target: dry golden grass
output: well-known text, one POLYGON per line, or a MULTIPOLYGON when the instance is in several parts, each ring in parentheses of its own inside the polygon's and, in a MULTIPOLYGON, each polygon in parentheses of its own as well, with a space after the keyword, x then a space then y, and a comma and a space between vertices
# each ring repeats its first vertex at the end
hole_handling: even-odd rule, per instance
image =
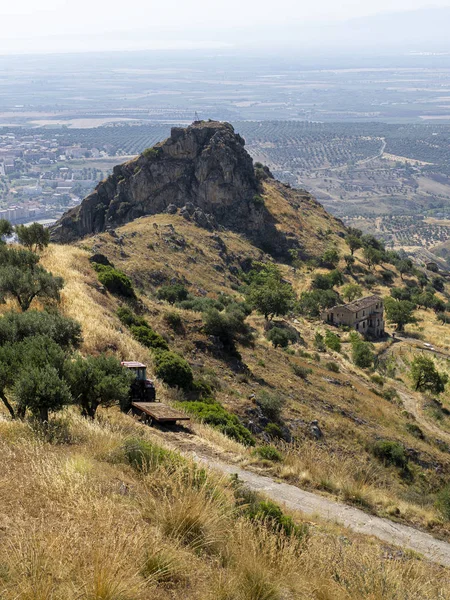
POLYGON ((42 258, 42 265, 56 275, 63 276, 65 283, 61 296, 61 311, 66 315, 78 320, 82 323, 84 343, 82 349, 87 353, 96 353, 108 350, 117 354, 123 359, 134 356, 134 360, 148 360, 149 356, 147 351, 141 345, 137 343, 115 315, 118 305, 116 300, 110 295, 101 292, 97 277, 88 260, 88 253, 82 249, 70 246, 51 245, 47 250, 42 258))
MULTIPOLYGON (((232 366, 210 352, 198 350, 209 342, 201 330, 201 314, 179 309, 186 333, 175 335, 163 318, 170 306, 155 299, 151 282, 152 273, 160 271, 179 280, 187 280, 193 293, 198 295, 203 289, 214 294, 222 292, 238 295, 232 287, 233 278, 227 271, 226 261, 218 256, 217 243, 211 235, 176 215, 157 215, 129 223, 117 231, 123 238, 123 249, 108 232, 84 241, 84 245, 93 245, 133 278, 147 312, 146 317, 153 327, 168 338, 171 348, 189 359, 198 375, 211 374, 218 382, 215 395, 228 409, 243 416, 251 395, 264 389, 277 391, 288 399, 283 415, 297 439, 304 440, 308 435, 308 422, 318 419, 325 436, 325 446, 311 443, 311 471, 304 466, 304 458, 293 448, 282 466, 285 476, 298 485, 323 490, 349 502, 362 505, 381 515, 391 515, 424 527, 438 528, 445 536, 449 530, 436 511, 431 493, 423 500, 422 489, 436 490, 444 484, 444 476, 450 469, 448 456, 429 439, 418 440, 406 428, 409 419, 400 406, 374 393, 375 384, 344 355, 328 352, 321 355, 321 361, 293 356, 272 347, 264 337, 264 318, 253 314, 248 320, 255 333, 255 346, 240 349, 247 370, 237 375, 232 366), (431 470, 417 469, 416 482, 405 482, 396 470, 383 468, 367 449, 374 440, 379 438, 399 440, 420 452, 421 459, 441 465, 444 474, 440 479, 431 470), (184 251, 165 241, 173 234, 171 225, 175 228, 175 236, 182 235, 187 245, 184 251), (293 363, 313 370, 305 382, 296 376, 292 369, 293 363), (359 474, 364 468, 369 473, 381 473, 380 478, 360 481, 359 474), (340 374, 331 373, 325 366, 329 360, 339 364, 340 374), (221 263, 225 271, 219 273, 214 266, 221 263)), ((87 352, 111 351, 121 358, 139 359, 151 365, 149 353, 134 340, 116 317, 117 298, 100 292, 96 275, 88 261, 88 252, 82 247, 50 246, 42 260, 46 267, 65 278, 62 305, 63 312, 82 321, 85 340, 83 350, 87 352)), ((193 429, 201 443, 193 443, 193 449, 203 446, 207 451, 219 453, 230 462, 256 462, 244 447, 207 426, 195 424, 193 429)), ((237 256, 258 258, 262 255, 243 238, 230 232, 219 232, 229 251, 237 256)), ((298 318, 298 323, 290 322, 302 336, 305 346, 297 345, 293 349, 308 350, 313 357, 315 331, 325 331, 325 325, 298 318)), ((282 266, 283 273, 300 291, 312 274, 282 266)), ((159 399, 169 403, 182 399, 178 393, 157 381, 159 399)), ((326 223, 311 204, 307 225, 311 231, 316 227, 324 231, 326 223)), ((284 206, 284 200, 272 190, 267 191, 273 202, 284 206)), ((346 252, 341 238, 327 240, 324 236, 324 247, 331 241, 336 242, 342 252, 346 252)), ((347 338, 343 336, 343 353, 351 354, 347 338)), ((114 435, 107 442, 114 446, 114 435)), ((397 383, 388 381, 386 387, 397 383)), ((283 216, 283 224, 290 221, 283 216)))
POLYGON ((189 462, 180 467, 163 464, 143 473, 135 472, 121 457, 119 450, 127 437, 144 435, 150 441, 153 433, 135 424, 129 417, 116 415, 112 423, 105 422, 90 423, 69 410, 65 417, 73 442, 69 444, 49 445, 25 423, 0 420, 2 468, 0 478, 0 597, 4 600, 166 600, 173 598, 235 600, 338 600, 342 599, 399 600, 445 599, 450 595, 448 571, 406 555, 395 556, 378 544, 340 529, 317 524, 311 525, 309 536, 300 541, 276 536, 262 526, 254 525, 236 512, 232 487, 224 480, 211 475, 199 479, 189 462))

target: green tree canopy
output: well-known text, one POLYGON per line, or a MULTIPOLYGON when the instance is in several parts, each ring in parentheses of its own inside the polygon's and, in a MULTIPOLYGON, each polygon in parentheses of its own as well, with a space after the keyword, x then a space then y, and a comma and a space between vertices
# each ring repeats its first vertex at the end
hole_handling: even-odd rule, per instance
POLYGON ((3 238, 6 237, 10 236, 13 234, 14 230, 11 224, 8 220, 4 219, 0 219, 0 240, 3 241, 3 238))
POLYGON ((70 403, 72 399, 67 382, 61 377, 56 368, 48 364, 41 367, 32 367, 22 370, 19 374, 14 386, 14 395, 19 406, 23 409, 28 408, 32 414, 39 418, 42 422, 47 422, 49 418, 49 412, 59 410, 64 406, 70 403))
POLYGON ((77 357, 66 364, 65 373, 74 402, 79 405, 83 416, 94 418, 99 406, 111 406, 117 403, 123 405, 128 398, 132 381, 134 377, 133 373, 123 367, 117 358, 103 354, 97 356, 77 357))
POLYGON ((272 319, 275 316, 285 315, 294 305, 295 295, 290 284, 282 281, 280 276, 276 273, 262 273, 254 278, 248 289, 246 298, 251 307, 263 314, 266 320, 272 319))
POLYGON ((353 334, 351 338, 352 350, 352 358, 355 365, 361 368, 370 368, 373 364, 375 358, 373 350, 373 343, 363 341, 357 334, 353 334))
POLYGON ((360 237, 356 235, 352 234, 350 234, 346 236, 345 240, 350 249, 351 255, 353 255, 355 250, 356 250, 362 247, 362 242, 360 237))
POLYGON ((395 323, 397 331, 403 331, 406 324, 418 322, 414 315, 415 304, 407 300, 397 300, 391 297, 387 297, 384 302, 387 320, 391 323, 395 323))
POLYGON ((444 392, 448 379, 448 375, 437 371, 434 361, 430 358, 425 356, 416 356, 411 365, 411 377, 415 391, 428 392, 438 395, 444 392))
POLYGON ((27 250, 14 248, 4 245, 0 245, 0 302, 5 302, 8 297, 17 301, 22 311, 28 310, 34 299, 38 298, 44 302, 51 300, 59 300, 59 293, 63 286, 63 278, 54 276, 38 264, 39 256, 27 250))
POLYGON ((22 225, 15 226, 15 231, 18 237, 19 242, 29 250, 34 252, 41 251, 46 247, 47 247, 50 241, 50 233, 49 229, 40 224, 35 222, 28 226, 22 225))
POLYGON ((363 294, 363 291, 361 286, 355 283, 348 283, 343 287, 341 292, 344 299, 348 302, 352 302, 356 299, 361 298, 363 294))
POLYGON ((333 269, 335 269, 339 262, 340 257, 338 251, 334 248, 328 248, 323 254, 320 260, 323 267, 333 269))
POLYGON ((29 270, 23 270, 17 267, 7 265, 0 268, 0 302, 4 303, 8 297, 16 300, 22 311, 27 311, 36 297, 45 302, 53 300, 58 302, 60 298, 60 291, 64 286, 62 277, 56 277, 42 267, 38 265, 29 270))
POLYGON ((27 337, 42 336, 47 336, 64 349, 78 348, 81 344, 82 340, 80 323, 70 318, 63 316, 58 313, 51 313, 43 311, 30 310, 24 313, 8 312, 0 319, 0 346, 6 343, 21 342, 27 337))
POLYGON ((42 381, 50 380, 49 368, 57 372, 58 378, 62 378, 63 368, 66 354, 60 346, 47 336, 36 335, 38 336, 28 337, 19 342, 8 342, 0 347, 0 397, 13 418, 16 416, 16 411, 8 399, 8 395, 15 399, 17 406, 17 414, 24 416, 28 407, 35 415, 48 418, 48 411, 59 409, 49 400, 44 400, 40 391, 38 399, 33 399, 30 394, 32 389, 38 390, 24 384, 28 372, 33 371, 35 377, 33 386, 43 386, 42 381), (43 403, 42 413, 39 408, 40 399, 43 403), (16 390, 20 382, 20 393, 16 390))
POLYGON ((372 246, 365 246, 363 250, 363 254, 366 261, 370 269, 375 265, 380 263, 383 259, 383 252, 377 249, 372 246))
POLYGON ((310 292, 303 292, 298 303, 298 311, 302 314, 312 317, 316 317, 320 316, 321 311, 326 308, 330 308, 336 305, 339 301, 339 297, 337 293, 332 290, 314 290, 310 292))

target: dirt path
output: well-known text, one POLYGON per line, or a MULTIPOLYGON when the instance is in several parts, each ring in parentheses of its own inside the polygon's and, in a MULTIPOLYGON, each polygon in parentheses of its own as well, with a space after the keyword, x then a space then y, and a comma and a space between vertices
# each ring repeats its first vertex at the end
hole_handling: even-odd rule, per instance
POLYGON ((278 481, 274 478, 249 471, 231 462, 227 462, 227 456, 219 453, 213 447, 198 440, 196 435, 182 433, 154 432, 171 447, 190 457, 197 462, 226 475, 236 474, 250 489, 261 493, 277 503, 290 509, 299 511, 309 518, 319 518, 340 524, 357 533, 372 536, 382 541, 404 549, 411 550, 434 562, 450 568, 450 543, 436 539, 431 535, 409 526, 397 523, 387 519, 371 515, 359 509, 325 497, 313 492, 303 490, 293 485, 278 481))
POLYGON ((431 535, 408 526, 396 523, 386 519, 370 515, 356 508, 330 500, 317 494, 302 490, 295 486, 277 481, 269 477, 250 472, 235 465, 230 464, 193 452, 193 458, 213 469, 225 474, 235 474, 253 490, 260 492, 274 501, 291 509, 300 511, 306 515, 311 516, 317 515, 324 519, 339 523, 358 533, 373 536, 387 543, 417 552, 431 561, 450 567, 450 544, 436 539, 431 535))
MULTIPOLYGON (((421 394, 412 392, 405 386, 399 382, 396 382, 396 389, 402 401, 404 408, 413 415, 420 426, 440 439, 450 443, 450 434, 433 423, 423 414, 422 405, 423 400, 421 394)), ((404 346, 417 346, 417 341, 413 338, 403 338, 394 344, 388 347, 380 356, 387 356, 392 353, 394 348, 398 349, 404 346)), ((449 359, 449 354, 439 349, 429 349, 421 346, 421 350, 432 355, 439 355, 449 359)))

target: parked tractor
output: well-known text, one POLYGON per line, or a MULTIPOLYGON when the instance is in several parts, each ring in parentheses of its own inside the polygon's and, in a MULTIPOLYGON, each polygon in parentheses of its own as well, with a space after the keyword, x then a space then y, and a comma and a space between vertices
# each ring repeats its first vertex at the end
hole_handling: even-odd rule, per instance
POLYGON ((130 388, 130 403, 137 402, 156 402, 156 393, 153 381, 147 379, 146 369, 146 365, 138 362, 130 361, 123 361, 121 365, 134 373, 136 377, 130 388))
POLYGON ((143 423, 149 425, 155 423, 159 425, 174 425, 179 421, 190 421, 189 417, 183 412, 177 410, 169 406, 156 402, 156 393, 154 385, 152 381, 147 379, 146 369, 146 365, 138 362, 130 361, 122 361, 122 366, 132 371, 135 375, 135 379, 131 385, 128 405, 121 408, 125 412, 131 414, 137 418, 143 423))

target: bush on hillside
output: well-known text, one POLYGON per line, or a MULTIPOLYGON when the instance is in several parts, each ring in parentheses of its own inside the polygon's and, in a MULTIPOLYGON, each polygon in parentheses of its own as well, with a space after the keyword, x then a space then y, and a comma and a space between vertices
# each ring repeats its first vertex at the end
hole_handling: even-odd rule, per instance
POLYGON ((275 533, 281 534, 287 537, 294 537, 300 540, 305 539, 308 535, 308 526, 304 524, 300 525, 296 525, 291 517, 284 514, 278 505, 269 500, 265 501, 259 500, 256 496, 245 493, 246 498, 244 498, 242 504, 246 507, 244 514, 253 521, 257 521, 262 523, 269 529, 275 533))
POLYGON ((187 401, 180 404, 188 413, 195 416, 203 422, 217 429, 227 436, 247 446, 255 446, 255 439, 251 434, 240 422, 237 416, 228 412, 222 405, 216 402, 205 402, 197 401, 191 402, 187 401))
POLYGON ((246 314, 237 308, 232 310, 227 310, 220 312, 215 309, 211 309, 203 314, 204 330, 205 334, 216 337, 220 340, 227 351, 235 352, 235 342, 240 339, 244 342, 249 342, 251 335, 249 326, 245 322, 246 314))
POLYGON ((284 436, 283 430, 281 428, 278 424, 271 422, 266 425, 266 426, 264 431, 271 437, 273 438, 282 439, 284 436))
POLYGON ((282 409, 285 403, 285 399, 279 394, 275 393, 270 393, 264 390, 260 392, 260 393, 256 401, 257 405, 259 406, 263 414, 269 421, 277 423, 281 422, 282 409))
POLYGON ((291 365, 293 373, 298 377, 304 380, 306 380, 308 376, 308 375, 312 373, 312 369, 294 363, 291 365))
POLYGON ((184 301, 188 298, 188 292, 183 284, 176 283, 162 286, 157 293, 157 297, 161 300, 167 301, 171 304, 184 301))
POLYGON ((156 376, 163 380, 165 383, 171 387, 179 387, 185 390, 189 389, 192 385, 193 381, 193 375, 191 367, 186 360, 179 355, 173 352, 165 350, 159 350, 154 353, 155 372, 156 376))
POLYGON ((261 446, 256 447, 253 453, 263 459, 268 460, 275 462, 281 462, 283 459, 283 455, 278 449, 273 446, 269 445, 261 446))
POLYGON ((373 350, 373 344, 366 342, 355 336, 352 340, 352 357, 354 364, 360 368, 366 369, 372 367, 375 357, 373 350))
POLYGON ((121 451, 126 462, 134 469, 139 472, 147 473, 157 468, 162 465, 166 465, 175 466, 183 461, 180 456, 149 441, 136 437, 126 439, 122 446, 121 451))
POLYGON ((98 278, 100 282, 110 293, 132 298, 135 297, 135 294, 131 280, 125 273, 115 268, 110 266, 93 263, 94 267, 98 274, 98 278))
POLYGON ((183 321, 179 312, 173 311, 169 311, 164 314, 164 320, 169 327, 174 331, 178 333, 184 332, 184 328, 183 321))
POLYGON ((335 248, 330 248, 324 252, 320 259, 321 266, 331 269, 335 269, 339 262, 340 257, 338 252, 335 248))
POLYGON ((287 329, 278 327, 272 327, 266 335, 267 340, 270 341, 275 348, 278 347, 286 348, 289 344, 289 343, 293 343, 297 340, 297 336, 292 332, 287 329))
POLYGON ((342 274, 339 270, 335 269, 327 274, 319 274, 315 276, 312 282, 312 288, 317 289, 326 290, 331 289, 335 286, 343 284, 343 279, 342 274))
POLYGON ((169 350, 169 347, 166 341, 161 335, 157 333, 147 325, 135 326, 137 325, 133 325, 129 328, 134 338, 140 343, 148 348, 152 349, 156 349, 169 350))
POLYGON ((327 329, 325 336, 325 345, 329 348, 334 351, 339 352, 341 351, 341 341, 338 335, 328 330, 327 329))
POLYGON ((373 446, 373 455, 377 458, 386 466, 395 466, 403 469, 407 466, 408 460, 404 448, 400 443, 388 440, 378 440, 373 446))
POLYGON ((117 315, 122 323, 128 327, 135 326, 148 326, 147 322, 144 318, 137 315, 127 306, 123 306, 118 308, 117 315))
POLYGON ((340 367, 339 366, 336 362, 330 361, 326 363, 325 364, 325 368, 332 372, 337 373, 340 371, 340 367))

